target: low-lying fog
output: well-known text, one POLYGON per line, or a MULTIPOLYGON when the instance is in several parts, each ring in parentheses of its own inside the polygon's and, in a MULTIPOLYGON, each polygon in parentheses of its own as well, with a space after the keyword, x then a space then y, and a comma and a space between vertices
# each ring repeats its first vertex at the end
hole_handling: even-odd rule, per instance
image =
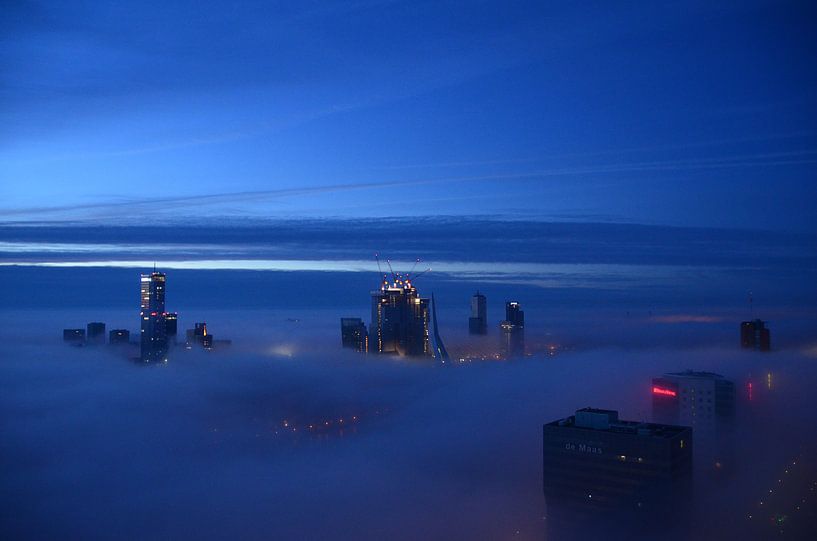
MULTIPOLYGON (((142 366, 127 360, 128 353, 105 347, 74 348, 61 343, 61 330, 96 320, 137 333, 138 306, 101 302, 91 283, 64 281, 66 271, 51 270, 50 279, 36 284, 55 295, 54 306, 6 307, 0 314, 0 412, 2 416, 0 512, 0 537, 7 539, 330 539, 561 539, 564 532, 549 530, 542 487, 541 424, 569 415, 584 405, 620 410, 621 418, 651 420, 650 379, 665 372, 692 369, 716 371, 734 380, 737 389, 736 454, 728 475, 711 476, 711 465, 696 460, 695 511, 688 530, 664 532, 662 538, 766 538, 777 529, 747 519, 793 459, 805 465, 802 475, 817 476, 808 463, 815 455, 817 417, 812 390, 817 381, 815 315, 785 308, 775 309, 771 353, 744 352, 736 347, 740 309, 727 306, 677 310, 665 303, 655 310, 612 305, 603 310, 563 301, 557 307, 525 298, 528 288, 517 291, 526 311, 528 344, 540 353, 518 361, 473 361, 442 367, 430 362, 357 355, 340 349, 339 317, 368 318, 368 289, 359 290, 355 306, 310 308, 289 290, 290 307, 226 309, 224 303, 207 304, 208 290, 189 297, 173 296, 181 277, 168 274, 168 309, 180 311, 180 331, 203 319, 217 338, 233 339, 231 348, 210 352, 179 352, 164 366, 142 366), (68 310, 60 299, 60 288, 88 288, 89 303, 68 310)), ((468 300, 464 288, 447 290, 439 285, 440 324, 453 357, 495 348, 496 333, 479 344, 465 335, 468 300)), ((314 283, 306 275, 297 291, 320 297, 355 280, 314 283)), ((492 327, 499 319, 503 292, 489 289, 492 327)), ((792 513, 786 526, 791 537, 801 535, 804 522, 792 513)), ((212 296, 223 300, 239 276, 234 274, 212 296)), ((33 287, 23 269, 18 270, 18 287, 33 287)), ((138 303, 137 285, 119 295, 138 303)), ((807 503, 802 512, 815 512, 814 502, 807 503)))

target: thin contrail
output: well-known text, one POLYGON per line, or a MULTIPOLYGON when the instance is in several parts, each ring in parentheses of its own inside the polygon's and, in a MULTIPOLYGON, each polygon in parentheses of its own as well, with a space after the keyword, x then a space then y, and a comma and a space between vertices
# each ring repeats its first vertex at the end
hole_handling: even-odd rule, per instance
POLYGON ((308 195, 423 185, 467 182, 522 181, 565 176, 596 175, 601 174, 658 171, 678 171, 743 167, 817 164, 817 150, 795 151, 684 160, 662 161, 652 161, 579 167, 558 168, 518 173, 466 176, 374 182, 365 182, 227 193, 144 199, 127 199, 123 200, 48 207, 32 207, 0 210, 0 217, 49 214, 89 210, 107 210, 121 212, 121 208, 141 209, 145 207, 182 208, 190 206, 276 199, 308 195))

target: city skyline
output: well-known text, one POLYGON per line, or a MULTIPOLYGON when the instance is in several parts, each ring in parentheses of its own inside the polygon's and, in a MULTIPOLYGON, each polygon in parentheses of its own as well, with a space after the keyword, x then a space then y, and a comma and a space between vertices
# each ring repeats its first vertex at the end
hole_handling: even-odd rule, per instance
POLYGON ((0 540, 225 540, 229 539, 617 541, 810 540, 817 529, 817 413, 812 396, 817 374, 817 3, 799 0, 604 2, 338 0, 260 1, 122 0, 118 2, 14 0, 3 5, 0 92, 0 331, 0 540))

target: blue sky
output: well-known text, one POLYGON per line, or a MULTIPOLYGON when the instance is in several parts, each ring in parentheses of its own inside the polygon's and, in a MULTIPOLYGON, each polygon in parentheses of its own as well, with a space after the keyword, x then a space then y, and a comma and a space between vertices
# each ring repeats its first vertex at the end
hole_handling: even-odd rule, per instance
POLYGON ((262 217, 266 218, 472 215, 534 219, 816 231, 817 171, 815 7, 806 2, 744 2, 712 7, 710 2, 608 3, 469 2, 358 2, 344 3, 163 2, 71 3, 12 2, 2 25, 0 96, 0 221, 58 220, 147 222, 172 218, 262 217))

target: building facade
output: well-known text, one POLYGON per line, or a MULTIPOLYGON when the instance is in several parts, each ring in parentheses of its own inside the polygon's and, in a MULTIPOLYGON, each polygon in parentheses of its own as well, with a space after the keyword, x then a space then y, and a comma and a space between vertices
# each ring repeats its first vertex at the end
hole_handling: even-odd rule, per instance
POLYGON ((142 274, 140 281, 141 302, 140 357, 143 362, 162 362, 167 360, 168 344, 166 328, 165 296, 166 278, 164 273, 154 272, 149 274, 142 274))
POLYGON ((619 420, 617 411, 585 408, 577 411, 575 415, 546 424, 543 428, 543 487, 548 506, 559 506, 592 513, 649 510, 671 497, 686 496, 692 473, 692 430, 688 427, 619 420))
POLYGON ((487 334, 487 302, 486 297, 478 292, 471 298, 471 315, 469 319, 469 333, 473 335, 483 335, 487 334))
POLYGON ((390 283, 384 280, 380 289, 371 293, 371 312, 372 316, 369 332, 369 346, 371 352, 398 354, 404 356, 428 356, 433 354, 429 339, 429 299, 420 297, 415 287, 408 281, 398 279, 390 283))
POLYGON ((753 349, 761 351, 770 351, 770 330, 766 327, 766 323, 759 319, 750 321, 745 321, 741 323, 741 347, 745 349, 753 349))
POLYGON ((342 347, 350 349, 360 352, 368 352, 368 333, 365 324, 361 318, 341 318, 341 329, 342 347))
POLYGON ((524 311, 522 311, 520 303, 516 301, 506 301, 506 319, 500 323, 500 348, 502 356, 507 359, 521 357, 525 355, 524 319, 524 311))

